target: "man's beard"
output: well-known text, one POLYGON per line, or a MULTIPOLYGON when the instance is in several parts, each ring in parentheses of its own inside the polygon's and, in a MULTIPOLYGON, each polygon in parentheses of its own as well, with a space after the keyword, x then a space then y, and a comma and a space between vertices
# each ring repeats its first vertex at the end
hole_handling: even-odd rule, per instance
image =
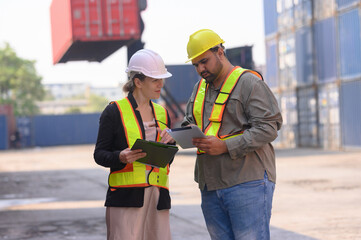
POLYGON ((206 80, 206 84, 207 82, 208 84, 213 82, 215 79, 217 77, 213 74, 207 71, 205 71, 201 73, 202 78, 206 80), (204 73, 209 74, 205 77, 204 78, 203 74, 206 74, 204 73))
POLYGON ((201 74, 202 78, 206 80, 206 83, 213 83, 215 79, 217 79, 218 76, 221 71, 221 70, 223 66, 223 65, 219 60, 218 58, 217 61, 217 65, 216 65, 217 67, 213 73, 212 73, 208 71, 207 70, 202 72, 201 74), (208 76, 203 76, 205 74, 208 76))

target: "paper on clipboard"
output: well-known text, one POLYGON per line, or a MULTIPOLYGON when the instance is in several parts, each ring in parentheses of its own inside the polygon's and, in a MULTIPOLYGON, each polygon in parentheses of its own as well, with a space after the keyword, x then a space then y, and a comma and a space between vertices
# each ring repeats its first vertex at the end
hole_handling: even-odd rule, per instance
POLYGON ((169 129, 166 130, 173 138, 177 143, 179 145, 184 149, 188 148, 192 148, 195 147, 192 143, 192 138, 203 138, 207 136, 201 131, 199 127, 195 125, 179 128, 169 129))

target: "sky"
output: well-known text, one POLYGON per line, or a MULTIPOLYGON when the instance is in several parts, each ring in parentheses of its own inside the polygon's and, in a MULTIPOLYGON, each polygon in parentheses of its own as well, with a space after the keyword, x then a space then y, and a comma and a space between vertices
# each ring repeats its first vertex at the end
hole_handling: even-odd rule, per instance
MULTIPOLYGON (((253 58, 256 65, 265 64, 265 40, 264 35, 263 0, 174 0, 147 0, 147 8, 142 13, 142 17, 145 24, 142 40, 145 44, 145 48, 152 49, 161 55, 166 65, 184 64, 187 59, 186 46, 190 35, 197 30, 205 28, 211 29, 220 35, 225 41, 225 47, 229 48, 253 45, 253 58)), ((44 84, 59 83, 88 83, 94 87, 112 87, 126 81, 125 71, 127 63, 126 47, 120 49, 101 62, 74 61, 53 65, 52 60, 51 30, 50 21, 50 7, 52 0, 0 0, 0 48, 4 47, 5 42, 9 43, 19 57, 36 61, 35 67, 44 84)))

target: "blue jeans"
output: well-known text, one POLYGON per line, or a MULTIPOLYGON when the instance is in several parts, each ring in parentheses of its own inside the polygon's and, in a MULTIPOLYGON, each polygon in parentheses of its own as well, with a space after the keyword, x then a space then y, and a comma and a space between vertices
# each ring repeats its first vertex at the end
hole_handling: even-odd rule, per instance
POLYGON ((212 240, 266 240, 270 239, 270 234, 269 230, 273 195, 275 184, 269 181, 266 172, 263 179, 244 183, 233 186, 229 188, 219 190, 209 191, 205 188, 201 193, 202 197, 202 203, 201 205, 207 228, 212 240))

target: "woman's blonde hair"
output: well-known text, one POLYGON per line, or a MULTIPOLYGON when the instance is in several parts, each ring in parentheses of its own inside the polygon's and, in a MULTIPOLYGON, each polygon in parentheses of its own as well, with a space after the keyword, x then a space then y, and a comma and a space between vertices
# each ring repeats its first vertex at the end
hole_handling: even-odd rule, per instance
POLYGON ((134 79, 137 78, 143 82, 146 77, 143 73, 139 72, 130 72, 128 76, 128 81, 124 84, 123 89, 124 92, 133 92, 135 89, 134 79))

